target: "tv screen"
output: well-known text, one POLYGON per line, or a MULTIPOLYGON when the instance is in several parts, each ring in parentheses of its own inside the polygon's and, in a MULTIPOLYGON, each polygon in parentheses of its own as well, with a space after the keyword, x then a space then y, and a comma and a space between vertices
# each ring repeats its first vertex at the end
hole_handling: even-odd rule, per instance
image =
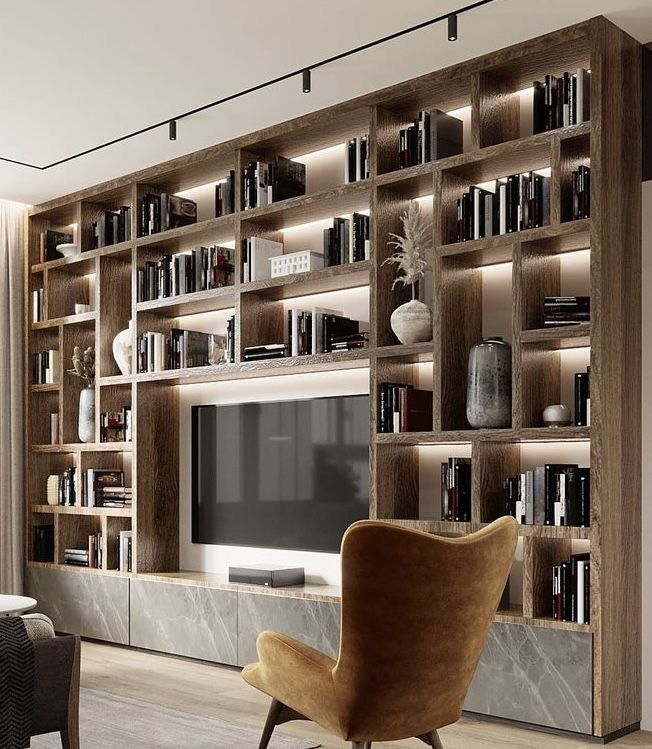
POLYGON ((369 489, 369 397, 364 395, 273 402, 196 406, 192 407, 192 541, 196 543, 252 546, 330 552, 338 552, 342 536, 347 527, 356 520, 368 517, 369 489))

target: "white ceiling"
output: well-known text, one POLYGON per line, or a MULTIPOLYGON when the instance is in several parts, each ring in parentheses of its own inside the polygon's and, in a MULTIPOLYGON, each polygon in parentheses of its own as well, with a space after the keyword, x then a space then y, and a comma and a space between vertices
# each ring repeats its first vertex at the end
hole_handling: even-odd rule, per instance
MULTIPOLYGON (((0 0, 0 22, 4 37, 0 50, 1 87, 0 156, 43 165, 129 132, 398 30, 460 7, 468 0, 409 0, 330 0, 326 2, 299 0, 242 0, 230 3, 224 0, 115 0, 111 4, 94 0, 23 0, 19 3, 0 0)), ((179 122, 177 142, 169 142, 165 127, 44 172, 0 162, 0 197, 27 203, 37 203, 350 98, 603 13, 643 43, 652 40, 652 0, 498 0, 459 17, 459 42, 447 43, 444 22, 313 72, 313 94, 300 94, 300 79, 294 79, 179 122)))

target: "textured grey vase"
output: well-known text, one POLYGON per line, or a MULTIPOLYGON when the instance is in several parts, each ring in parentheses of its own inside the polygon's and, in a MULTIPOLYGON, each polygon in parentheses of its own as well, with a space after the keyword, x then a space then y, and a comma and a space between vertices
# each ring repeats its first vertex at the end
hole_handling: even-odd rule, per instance
POLYGON ((78 435, 81 442, 88 443, 93 442, 95 437, 95 390, 94 386, 90 385, 80 391, 79 404, 78 427, 78 435))
POLYGON ((467 397, 467 419, 472 428, 502 428, 511 426, 511 346, 500 337, 485 338, 479 343, 473 346, 469 355, 467 397))
POLYGON ((394 309, 390 318, 391 329, 402 344, 410 344, 430 341, 432 337, 432 313, 428 306, 417 300, 412 300, 394 309))
POLYGON ((112 348, 114 358, 123 376, 131 374, 132 353, 132 321, 129 321, 128 328, 121 331, 116 335, 113 341, 112 348))

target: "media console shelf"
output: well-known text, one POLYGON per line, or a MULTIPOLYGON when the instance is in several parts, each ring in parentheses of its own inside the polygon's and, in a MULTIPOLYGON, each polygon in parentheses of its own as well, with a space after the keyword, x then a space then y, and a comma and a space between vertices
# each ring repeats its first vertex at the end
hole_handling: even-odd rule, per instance
MULTIPOLYGON (((635 728, 640 720, 641 664, 640 477, 640 121, 641 51, 637 42, 600 17, 523 43, 34 207, 29 211, 26 250, 26 541, 29 584, 64 618, 54 591, 74 605, 77 593, 115 603, 116 625, 66 620, 86 635, 148 647, 148 635, 133 618, 152 585, 165 586, 172 600, 188 585, 187 600, 204 588, 204 605, 232 611, 264 598, 270 606, 303 599, 334 607, 339 593, 309 588, 284 592, 236 589, 205 573, 179 572, 179 389, 188 384, 365 368, 370 376, 370 517, 427 532, 459 536, 482 527, 502 513, 502 481, 520 471, 526 454, 548 463, 565 451, 585 454, 591 469, 591 527, 521 526, 518 569, 511 582, 512 600, 500 609, 493 629, 514 662, 504 673, 518 674, 516 632, 550 654, 574 653, 573 673, 589 674, 574 692, 545 705, 547 718, 524 718, 605 738, 635 728), (291 228, 360 210, 370 211, 371 247, 369 260, 265 281, 242 283, 241 239, 258 235, 274 237, 291 228), (268 342, 284 328, 284 304, 294 297, 356 290, 369 297, 369 349, 256 362, 243 362, 244 346, 268 342), (146 330, 168 332, 188 315, 229 314, 235 316, 235 362, 209 367, 122 376, 112 357, 112 339, 133 320, 133 337, 146 330), (242 167, 252 158, 278 154, 293 157, 340 144, 369 132, 370 177, 350 184, 326 182, 312 193, 251 210, 240 210, 242 167), (550 173, 550 223, 539 228, 466 242, 455 242, 455 202, 470 185, 536 168, 550 173), (401 214, 414 198, 433 217, 433 266, 429 281, 434 314, 433 342, 401 347, 390 329, 390 314, 403 300, 386 265, 388 233, 401 231, 401 214), (137 301, 136 272, 143 262, 205 243, 235 246, 235 278, 233 286, 147 302, 137 301), (471 430, 465 418, 466 365, 470 347, 499 324, 512 346, 513 423, 507 429, 471 430), (153 189, 175 193, 212 184, 235 170, 236 213, 216 218, 204 212, 197 224, 140 238, 137 218, 143 195, 153 189), (591 122, 534 135, 523 129, 520 109, 534 80, 582 67, 591 70, 591 122), (133 508, 119 511, 46 506, 46 477, 72 466, 130 469, 133 482, 133 508), (467 146, 463 154, 404 169, 397 169, 398 132, 422 109, 465 110, 467 146), (93 345, 97 353, 96 411, 113 411, 129 404, 133 415, 133 443, 101 443, 99 423, 92 444, 77 443, 77 412, 80 383, 65 372, 75 345, 93 345), (471 521, 447 522, 423 513, 424 472, 442 457, 463 451, 472 459, 471 521), (414 383, 432 370, 433 412, 432 430, 399 434, 377 434, 378 388, 384 382, 414 383), (591 322, 566 329, 543 329, 537 315, 544 295, 560 294, 562 264, 584 250, 591 297, 591 322), (551 619, 552 566, 587 547, 591 553, 591 613, 589 625, 551 619), (591 366, 591 426, 546 429, 541 422, 542 408, 567 396, 560 370, 565 356, 584 356, 591 366), (101 529, 108 540, 123 530, 133 531, 133 573, 117 573, 115 555, 109 554, 98 571, 63 565, 63 550, 101 529), (131 241, 91 250, 90 229, 100 210, 131 205, 131 241), (76 225, 80 255, 48 262, 39 261, 39 233, 76 225), (591 164, 591 218, 569 221, 571 173, 579 164, 591 164), (58 348, 61 361, 56 384, 32 384, 31 354, 58 348), (34 562, 32 527, 54 524, 55 552, 53 562, 34 562), (495 323, 485 282, 492 273, 505 278, 503 323, 495 323), (563 703, 581 694, 587 719, 574 725, 563 703), (31 322, 31 292, 44 289, 43 320, 31 322), (51 413, 59 413, 59 439, 49 445, 51 413), (75 301, 90 303, 92 311, 74 316, 75 301)), ((238 663, 251 655, 251 636, 244 652, 233 642, 224 642, 223 662, 238 663)), ((484 703, 488 691, 475 693, 471 709, 515 718, 484 703)), ((335 617, 333 607, 318 616, 335 617)))

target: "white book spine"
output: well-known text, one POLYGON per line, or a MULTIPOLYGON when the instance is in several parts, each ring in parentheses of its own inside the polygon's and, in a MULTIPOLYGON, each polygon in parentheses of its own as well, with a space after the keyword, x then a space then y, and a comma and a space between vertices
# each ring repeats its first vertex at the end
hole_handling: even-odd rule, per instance
POLYGON ((291 356, 295 357, 299 355, 298 327, 298 321, 301 311, 297 309, 292 309, 291 328, 292 337, 291 346, 291 356))
POLYGON ((561 504, 559 501, 555 501, 554 506, 554 526, 561 526, 561 504))
POLYGON ((503 235, 507 233, 507 186, 505 183, 501 183, 499 187, 499 234, 503 235))
POLYGON ((473 229, 473 239, 480 239, 480 193, 478 189, 472 189, 473 229))
POLYGON ((576 587, 577 605, 577 623, 582 624, 586 623, 584 599, 585 599, 585 566, 584 561, 580 560, 576 562, 576 577, 577 583, 576 587))
POLYGON ((562 474, 559 478, 559 487, 560 521, 560 525, 566 525, 566 487, 565 476, 562 474))
POLYGON ((583 68, 578 68, 575 78, 576 78, 576 103, 575 107, 576 113, 576 120, 575 124, 582 124, 584 121, 584 88, 585 84, 584 79, 585 72, 583 68))

